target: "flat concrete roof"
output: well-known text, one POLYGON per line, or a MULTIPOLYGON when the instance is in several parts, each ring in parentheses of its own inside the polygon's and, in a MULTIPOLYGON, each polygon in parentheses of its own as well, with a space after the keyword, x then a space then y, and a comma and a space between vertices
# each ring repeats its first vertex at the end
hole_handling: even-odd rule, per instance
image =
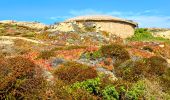
POLYGON ((80 16, 72 18, 66 20, 65 22, 80 21, 105 21, 116 22, 114 21, 128 23, 134 25, 134 26, 138 26, 138 23, 135 22, 131 20, 128 20, 124 19, 111 16, 101 15, 93 15, 89 16, 85 15, 87 16, 80 16))

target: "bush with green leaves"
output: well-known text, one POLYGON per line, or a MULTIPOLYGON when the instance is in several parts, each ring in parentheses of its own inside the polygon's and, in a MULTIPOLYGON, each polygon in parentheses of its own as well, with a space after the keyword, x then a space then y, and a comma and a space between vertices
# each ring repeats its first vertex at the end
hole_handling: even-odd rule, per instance
POLYGON ((131 88, 131 89, 126 92, 126 95, 125 95, 128 100, 139 100, 140 98, 143 99, 141 98, 145 99, 143 97, 145 90, 145 86, 143 81, 137 81, 139 82, 135 83, 134 84, 131 88))
POLYGON ((103 91, 102 89, 102 95, 104 100, 118 100, 119 98, 119 94, 116 90, 115 87, 110 85, 110 86, 105 87, 103 91))
POLYGON ((133 36, 130 38, 128 39, 131 40, 137 41, 144 40, 148 40, 154 38, 150 32, 146 29, 142 28, 138 28, 140 29, 136 29, 135 32, 134 36, 133 36))
POLYGON ((133 41, 156 41, 170 43, 170 40, 168 39, 167 39, 160 37, 154 37, 150 31, 144 28, 139 28, 135 30, 135 34, 130 38, 128 38, 128 40, 133 41))
POLYGON ((100 89, 99 85, 102 84, 100 82, 100 78, 94 78, 96 79, 91 79, 81 82, 77 82, 72 85, 72 89, 80 89, 78 88, 84 89, 90 93, 97 94, 98 94, 100 89))
POLYGON ((86 57, 84 58, 90 59, 94 59, 101 58, 102 57, 101 50, 99 50, 92 52, 88 52, 82 55, 86 57))

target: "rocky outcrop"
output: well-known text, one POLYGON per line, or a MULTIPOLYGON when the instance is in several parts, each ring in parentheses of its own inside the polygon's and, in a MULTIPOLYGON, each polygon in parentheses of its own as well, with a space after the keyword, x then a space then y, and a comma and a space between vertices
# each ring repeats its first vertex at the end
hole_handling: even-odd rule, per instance
POLYGON ((170 39, 170 29, 164 28, 148 28, 148 30, 152 32, 153 35, 157 37, 161 37, 165 38, 170 39))
POLYGON ((47 27, 49 26, 38 22, 28 22, 22 21, 18 22, 20 21, 8 20, 2 20, 4 21, 0 21, 0 23, 9 24, 21 26, 25 26, 30 28, 37 29, 41 30, 46 28, 47 27))

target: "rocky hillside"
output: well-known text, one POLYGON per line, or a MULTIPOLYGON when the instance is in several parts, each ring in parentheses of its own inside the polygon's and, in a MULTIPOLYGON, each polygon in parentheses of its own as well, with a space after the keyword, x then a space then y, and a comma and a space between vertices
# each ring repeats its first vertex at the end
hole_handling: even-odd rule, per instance
POLYGON ((48 25, 43 24, 39 22, 23 22, 25 21, 21 22, 23 21, 20 22, 12 20, 2 20, 4 21, 0 21, 0 23, 5 24, 15 25, 28 27, 34 29, 40 29, 41 30, 45 28, 46 27, 48 27, 48 25))
POLYGON ((165 38, 170 39, 170 29, 164 28, 148 28, 149 32, 150 30, 154 36, 161 37, 165 38))
POLYGON ((169 100, 170 98, 170 39, 155 35, 159 33, 153 33, 156 29, 136 29, 134 36, 126 39, 122 39, 114 35, 101 31, 97 31, 93 28, 89 27, 74 27, 75 31, 64 31, 54 30, 54 27, 40 24, 41 28, 33 24, 36 23, 15 24, 19 22, 1 22, 0 25, 0 93, 0 99, 7 99, 11 100, 20 99, 33 99, 66 100, 133 100, 169 100))

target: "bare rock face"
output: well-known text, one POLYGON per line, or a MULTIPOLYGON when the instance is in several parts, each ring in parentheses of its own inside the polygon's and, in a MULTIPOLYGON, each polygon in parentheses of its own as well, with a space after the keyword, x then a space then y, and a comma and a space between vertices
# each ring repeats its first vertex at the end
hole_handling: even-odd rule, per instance
POLYGON ((52 32, 59 31, 68 32, 72 31, 81 32, 79 31, 84 32, 91 31, 95 30, 97 32, 102 31, 101 28, 101 26, 91 22, 78 23, 74 21, 72 22, 63 22, 52 25, 51 25, 49 30, 47 30, 52 32))
POLYGON ((41 30, 46 28, 47 27, 49 26, 38 22, 27 22, 23 21, 22 23, 22 21, 20 22, 12 20, 2 20, 4 21, 0 21, 0 23, 9 24, 15 25, 24 26, 35 29, 40 29, 41 30))
POLYGON ((158 37, 162 37, 165 38, 170 39, 170 29, 164 28, 148 28, 148 30, 150 30, 154 36, 158 37))

